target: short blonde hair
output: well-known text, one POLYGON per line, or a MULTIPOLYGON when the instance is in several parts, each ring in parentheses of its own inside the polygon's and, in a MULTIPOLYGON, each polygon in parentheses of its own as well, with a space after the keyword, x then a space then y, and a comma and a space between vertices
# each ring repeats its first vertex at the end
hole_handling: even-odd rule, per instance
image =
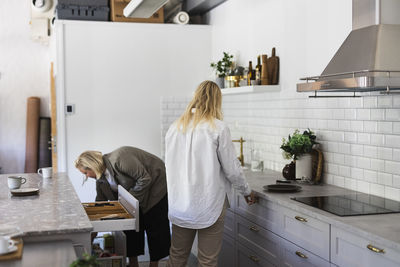
POLYGON ((206 122, 210 123, 213 128, 214 126, 214 119, 222 120, 223 117, 222 112, 222 97, 221 90, 215 82, 209 81, 203 81, 197 88, 193 98, 182 115, 177 121, 177 128, 183 132, 186 132, 190 124, 194 128, 201 122, 206 122), (192 110, 194 107, 196 110, 193 114, 192 110))
POLYGON ((85 170, 91 169, 96 175, 96 179, 100 178, 104 172, 106 168, 103 160, 102 153, 98 151, 84 151, 75 161, 75 167, 79 169, 81 168, 85 170))

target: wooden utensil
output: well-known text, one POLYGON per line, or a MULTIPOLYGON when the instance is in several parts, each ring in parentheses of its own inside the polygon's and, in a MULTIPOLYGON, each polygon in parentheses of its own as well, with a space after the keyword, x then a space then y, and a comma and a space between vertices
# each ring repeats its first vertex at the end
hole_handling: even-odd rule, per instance
POLYGON ((275 54, 276 52, 275 48, 276 47, 272 48, 272 52, 271 57, 269 57, 267 62, 268 74, 268 79, 269 83, 267 84, 275 85, 279 83, 279 56, 278 58, 275 54))

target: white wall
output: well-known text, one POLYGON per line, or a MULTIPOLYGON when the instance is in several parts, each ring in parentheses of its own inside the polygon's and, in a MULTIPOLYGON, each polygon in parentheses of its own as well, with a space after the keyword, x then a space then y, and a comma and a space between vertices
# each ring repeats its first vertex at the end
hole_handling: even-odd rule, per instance
POLYGON ((27 98, 34 95, 41 98, 41 116, 49 117, 49 91, 50 51, 49 47, 30 40, 30 30, 29 26, 30 16, 30 1, 22 0, 1 0, 0 3, 0 161, 1 173, 11 173, 24 172, 25 156, 26 112, 27 98))
MULTIPOLYGON (((246 65, 249 59, 255 60, 257 54, 267 52, 275 45, 281 60, 280 92, 237 95, 224 95, 223 100, 224 119, 229 123, 234 140, 241 136, 249 142, 245 143, 245 161, 249 163, 251 143, 260 149, 265 167, 280 171, 288 161, 284 160, 279 148, 283 138, 297 128, 303 130, 309 127, 315 131, 325 156, 324 167, 324 182, 335 185, 400 201, 400 96, 367 95, 361 98, 330 98, 308 99, 308 94, 296 93, 296 85, 300 77, 319 75, 351 29, 351 1, 323 0, 267 0, 251 1, 229 0, 209 13, 209 20, 213 27, 213 56, 216 60, 221 57, 223 51, 239 53, 238 63, 246 65), (254 28, 247 31, 249 21, 254 28), (257 25, 258 37, 254 32, 257 25)), ((163 100, 163 134, 169 125, 183 110, 189 99, 180 97, 170 97, 163 100)))

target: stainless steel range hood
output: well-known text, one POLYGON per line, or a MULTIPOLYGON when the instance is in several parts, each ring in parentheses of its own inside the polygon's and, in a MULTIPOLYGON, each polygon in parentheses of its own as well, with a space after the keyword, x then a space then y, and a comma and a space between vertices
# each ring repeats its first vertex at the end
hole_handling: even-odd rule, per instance
POLYGON ((297 84, 297 92, 303 92, 315 91, 344 92, 367 91, 381 91, 400 90, 400 15, 400 1, 396 0, 353 0, 353 29, 320 76, 300 78, 307 82, 297 84))

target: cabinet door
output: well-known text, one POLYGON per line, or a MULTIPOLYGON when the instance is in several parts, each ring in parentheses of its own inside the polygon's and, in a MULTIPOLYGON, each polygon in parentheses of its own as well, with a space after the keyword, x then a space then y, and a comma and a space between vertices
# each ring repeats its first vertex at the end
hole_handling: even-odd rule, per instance
POLYGON ((254 251, 259 255, 261 255, 274 265, 278 265, 279 261, 279 243, 281 238, 271 232, 256 224, 251 222, 237 214, 236 219, 236 225, 237 241, 246 247, 254 251))
POLYGON ((284 208, 282 208, 283 216, 283 229, 282 236, 286 239, 317 255, 323 258, 328 261, 330 260, 330 224, 321 221, 295 211, 284 208))
POLYGON ((230 236, 224 233, 223 238, 222 245, 218 261, 218 266, 225 267, 235 267, 235 256, 234 258, 235 250, 235 240, 230 236))
POLYGON ((291 266, 295 267, 300 266, 330 267, 331 266, 329 262, 298 246, 284 239, 281 239, 281 250, 282 254, 281 265, 287 267, 291 266))
POLYGON ((235 212, 241 215, 251 221, 263 227, 268 230, 278 234, 282 231, 282 216, 277 205, 272 203, 272 202, 262 198, 260 198, 258 203, 252 205, 248 205, 245 201, 242 195, 237 193, 235 196, 235 212))
POLYGON ((337 228, 332 226, 331 233, 331 259, 332 263, 345 267, 348 266, 383 266, 387 267, 394 266, 400 266, 400 252, 386 247, 378 242, 373 240, 368 240, 349 232, 337 228))
POLYGON ((247 248, 239 243, 236 244, 236 249, 237 267, 260 267, 260 266, 264 267, 277 266, 270 262, 262 256, 251 250, 247 248))

